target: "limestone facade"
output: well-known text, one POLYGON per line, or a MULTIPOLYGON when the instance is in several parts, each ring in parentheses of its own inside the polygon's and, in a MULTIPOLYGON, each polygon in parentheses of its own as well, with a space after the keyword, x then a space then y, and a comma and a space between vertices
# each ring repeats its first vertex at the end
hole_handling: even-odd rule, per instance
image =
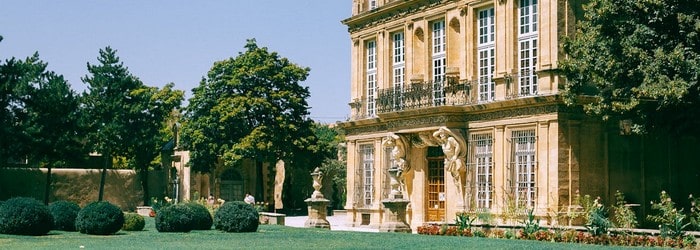
POLYGON ((339 125, 346 130, 347 160, 347 210, 349 226, 378 227, 385 221, 382 202, 392 192, 388 169, 405 169, 400 176, 402 196, 409 201, 406 220, 413 230, 428 222, 454 223, 456 214, 464 211, 492 215, 490 223, 513 223, 529 208, 546 224, 568 224, 564 215, 577 208, 577 195, 600 196, 605 204, 612 204, 616 190, 624 191, 628 203, 636 204, 637 219, 646 227, 644 219, 650 211, 649 201, 657 200, 660 190, 666 190, 680 206, 688 205, 688 194, 700 194, 700 154, 695 153, 700 137, 693 135, 674 137, 656 134, 640 136, 627 134, 624 121, 611 120, 606 122, 585 115, 581 108, 564 105, 558 92, 566 80, 557 73, 558 64, 565 56, 562 50, 563 38, 573 33, 575 20, 582 16, 582 0, 353 0, 352 16, 342 21, 348 28, 351 42, 350 119, 339 125), (400 142, 401 148, 394 148, 400 144, 382 143, 392 139, 400 142))
POLYGON ((560 50, 562 38, 571 32, 579 3, 575 1, 524 0, 467 1, 447 0, 354 0, 351 17, 342 22, 348 26, 351 42, 351 85, 350 120, 341 124, 347 133, 347 196, 348 224, 355 226, 379 227, 383 219, 381 200, 386 199, 390 190, 387 169, 397 161, 391 157, 392 149, 381 144, 385 138, 398 136, 407 143, 403 160, 411 166, 403 175, 405 184, 404 195, 410 201, 407 220, 413 229, 428 222, 454 222, 456 213, 466 211, 490 213, 496 215, 519 212, 529 208, 542 217, 571 205, 574 192, 580 190, 579 165, 584 161, 589 162, 602 172, 602 151, 594 148, 585 154, 592 158, 580 159, 577 154, 584 145, 602 134, 600 123, 588 121, 579 110, 565 106, 557 93, 564 80, 555 73, 558 60, 564 56, 560 50), (440 130, 449 131, 443 142, 438 135, 440 130), (446 139, 453 139, 454 147, 444 147, 446 139), (462 170, 448 171, 456 166, 462 170))

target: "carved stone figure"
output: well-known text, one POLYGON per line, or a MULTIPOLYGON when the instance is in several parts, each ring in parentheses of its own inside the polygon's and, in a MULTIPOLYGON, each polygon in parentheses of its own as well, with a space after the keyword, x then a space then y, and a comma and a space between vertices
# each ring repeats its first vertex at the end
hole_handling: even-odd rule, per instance
POLYGON ((450 172, 454 180, 458 196, 461 197, 460 205, 463 205, 464 193, 464 185, 462 176, 466 171, 465 161, 466 151, 466 144, 461 136, 457 134, 445 127, 442 127, 433 133, 434 136, 442 148, 445 157, 444 161, 445 169, 450 172))
POLYGON ((394 163, 392 169, 389 170, 389 174, 392 179, 390 184, 392 189, 392 193, 401 193, 405 188, 404 176, 402 175, 407 171, 411 169, 406 158, 406 146, 402 138, 396 134, 392 134, 386 137, 383 141, 383 145, 386 147, 391 147, 391 159, 394 163))
POLYGON ((313 180, 313 185, 314 191, 312 194, 312 198, 323 198, 323 194, 320 191, 320 190, 322 186, 323 172, 317 167, 312 173, 311 175, 313 180))

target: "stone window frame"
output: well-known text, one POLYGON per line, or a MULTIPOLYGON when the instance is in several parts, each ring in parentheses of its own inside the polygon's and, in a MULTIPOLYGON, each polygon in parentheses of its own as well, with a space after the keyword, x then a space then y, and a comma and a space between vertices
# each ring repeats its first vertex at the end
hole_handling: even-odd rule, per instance
POLYGON ((538 0, 519 0, 517 8, 517 34, 518 40, 517 44, 518 68, 518 96, 530 96, 537 95, 538 91, 538 78, 536 73, 538 54, 538 14, 538 0))
POLYGON ((378 64, 377 55, 378 57, 377 48, 377 39, 367 39, 365 42, 365 49, 364 47, 365 55, 365 94, 366 102, 365 106, 366 112, 367 117, 375 117, 377 113, 377 105, 376 101, 378 89, 378 71, 377 62, 378 64))
POLYGON ((537 150, 537 131, 535 127, 510 128, 508 135, 508 141, 510 145, 510 159, 509 168, 510 176, 509 180, 510 192, 515 203, 518 208, 534 208, 537 203, 538 192, 537 187, 537 171, 538 167, 537 150))
POLYGON ((371 208, 374 203, 374 172, 375 160, 374 158, 375 148, 374 144, 370 143, 366 143, 364 144, 360 144, 358 148, 360 153, 359 169, 361 174, 360 178, 361 188, 361 198, 360 206, 364 208, 371 208))
POLYGON ((436 106, 441 106, 445 100, 444 86, 447 58, 447 35, 446 21, 444 17, 432 20, 429 23, 431 38, 430 50, 431 60, 431 71, 433 87, 433 104, 436 106))
POLYGON ((495 81, 493 80, 496 62, 495 51, 496 20, 495 7, 491 5, 492 6, 483 6, 475 10, 476 26, 476 35, 477 53, 476 51, 477 67, 478 91, 477 95, 479 103, 494 101, 495 99, 495 81))

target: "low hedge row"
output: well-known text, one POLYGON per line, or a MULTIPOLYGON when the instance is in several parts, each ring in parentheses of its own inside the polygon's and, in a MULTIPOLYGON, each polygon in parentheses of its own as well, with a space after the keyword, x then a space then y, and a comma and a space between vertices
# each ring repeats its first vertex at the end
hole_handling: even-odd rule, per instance
MULTIPOLYGON (((135 213, 123 213, 117 206, 105 201, 91 203, 81 209, 76 203, 65 201, 58 201, 47 206, 33 198, 18 197, 5 201, 0 201, 0 233, 5 234, 32 235, 46 235, 50 230, 77 231, 85 234, 102 235, 109 235, 114 234, 120 230, 131 231, 142 231, 146 223, 143 217, 135 213)), ((160 232, 188 232, 192 230, 210 230, 213 225, 216 229, 226 232, 256 232, 260 221, 258 213, 252 205, 239 201, 224 203, 213 216, 205 206, 196 202, 180 204, 164 207, 158 211, 155 220, 155 227, 160 232)))

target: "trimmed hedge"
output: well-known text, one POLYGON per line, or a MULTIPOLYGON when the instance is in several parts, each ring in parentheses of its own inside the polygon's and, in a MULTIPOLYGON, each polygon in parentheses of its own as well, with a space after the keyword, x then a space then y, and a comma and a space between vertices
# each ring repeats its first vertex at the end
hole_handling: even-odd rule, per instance
POLYGON ((110 235, 119 231, 124 224, 124 214, 118 207, 106 201, 99 202, 94 202, 89 204, 80 211, 76 219, 76 229, 82 233, 96 235, 110 235))
POLYGON ((256 232, 259 224, 259 215, 257 211, 253 206, 242 201, 225 202, 217 211, 214 218, 214 224, 216 229, 227 232, 256 232))
POLYGON ((33 198, 23 197, 16 197, 5 201, 0 207, 0 233, 4 234, 25 235, 46 235, 51 229, 53 225, 53 218, 47 206, 41 202, 33 198))
POLYGON ((140 215, 136 213, 124 213, 124 223, 122 227, 122 230, 129 231, 141 231, 144 229, 145 225, 145 219, 140 215))
POLYGON ((192 202, 184 204, 192 210, 193 214, 193 230, 211 230, 213 223, 213 219, 209 211, 204 205, 198 203, 192 202))
POLYGON ((163 207, 158 211, 156 215, 155 222, 156 229, 160 232, 188 232, 194 229, 194 213, 190 207, 183 204, 170 205, 172 206, 163 207))
POLYGON ((76 231, 75 224, 76 219, 77 215, 81 209, 76 203, 63 200, 51 203, 48 207, 52 216, 54 220, 53 229, 57 230, 68 231, 76 231))

